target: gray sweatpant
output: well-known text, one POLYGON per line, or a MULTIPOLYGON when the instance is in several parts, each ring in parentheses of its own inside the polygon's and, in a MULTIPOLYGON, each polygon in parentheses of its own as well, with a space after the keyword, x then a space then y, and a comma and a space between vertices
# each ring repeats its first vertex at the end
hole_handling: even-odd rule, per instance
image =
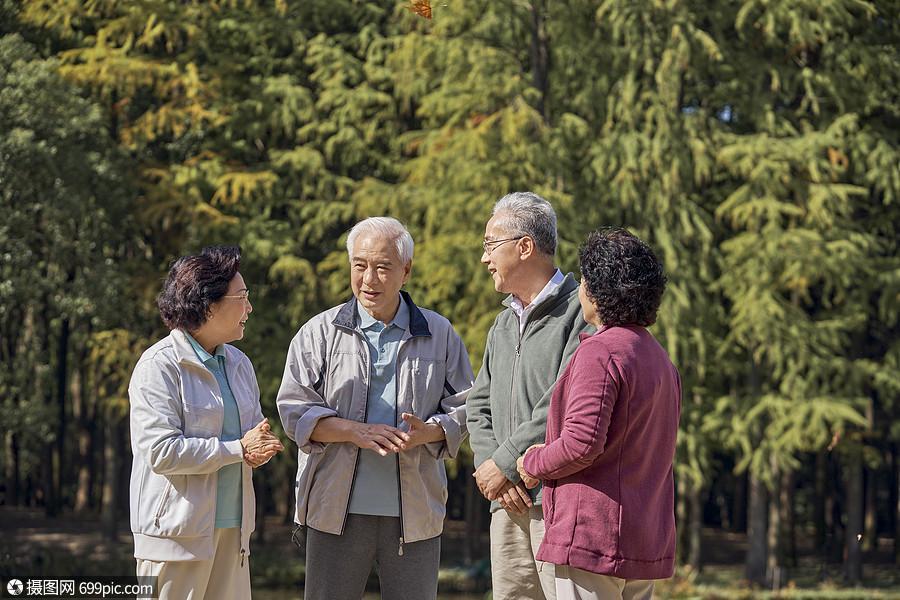
POLYGON ((366 582, 374 565, 379 576, 382 600, 433 600, 437 594, 437 581, 440 553, 440 536, 403 545, 403 555, 399 556, 400 518, 349 514, 343 535, 334 535, 307 528, 306 557, 305 600, 353 600, 363 597, 366 582))

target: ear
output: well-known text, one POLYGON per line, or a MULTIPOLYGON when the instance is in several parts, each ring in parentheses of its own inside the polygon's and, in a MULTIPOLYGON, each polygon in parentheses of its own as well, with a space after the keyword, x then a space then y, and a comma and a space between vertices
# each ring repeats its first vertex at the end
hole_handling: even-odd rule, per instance
POLYGON ((405 265, 404 270, 403 284, 405 285, 408 281, 411 273, 412 263, 412 261, 411 261, 405 265))
POLYGON ((537 252, 537 249, 534 241, 531 237, 526 235, 517 242, 519 250, 520 259, 526 260, 537 252))

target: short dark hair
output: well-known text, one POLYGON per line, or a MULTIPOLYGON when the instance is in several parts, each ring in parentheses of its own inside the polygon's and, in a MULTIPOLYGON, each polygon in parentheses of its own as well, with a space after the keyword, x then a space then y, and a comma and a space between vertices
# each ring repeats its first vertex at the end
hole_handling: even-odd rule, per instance
POLYGON ((604 228, 591 233, 578 252, 582 278, 585 284, 588 297, 596 307, 598 316, 603 324, 609 326, 635 325, 648 326, 655 322, 667 280, 661 263, 648 245, 626 230, 619 228, 604 228))
POLYGON ((203 325, 209 316, 211 306, 227 294, 230 282, 238 271, 240 265, 241 249, 237 246, 213 246, 204 248, 200 254, 180 257, 172 264, 162 290, 157 299, 157 304, 164 323, 171 329, 179 328, 189 331, 194 331, 203 325))

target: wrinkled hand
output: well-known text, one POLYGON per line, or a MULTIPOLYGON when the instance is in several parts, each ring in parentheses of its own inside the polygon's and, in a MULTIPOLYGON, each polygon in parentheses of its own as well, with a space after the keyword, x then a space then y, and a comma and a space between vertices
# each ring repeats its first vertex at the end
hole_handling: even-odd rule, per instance
POLYGON ((246 432, 241 440, 244 460, 253 468, 259 467, 267 462, 277 453, 285 449, 279 439, 271 432, 271 428, 266 418, 262 421, 253 428, 246 432))
POLYGON ((510 483, 498 496, 497 499, 501 507, 510 512, 517 514, 525 514, 532 505, 531 498, 522 483, 514 484, 510 483))
POLYGON ((528 448, 524 454, 517 459, 517 469, 525 486, 529 489, 535 488, 540 482, 540 480, 534 477, 525 470, 524 461, 529 452, 537 448, 542 448, 546 444, 535 444, 528 448))
POLYGON ((408 426, 408 440, 402 447, 403 450, 408 450, 427 443, 439 441, 445 439, 445 434, 442 427, 436 423, 427 423, 414 414, 405 412, 400 416, 408 426))
POLYGON ((486 459, 476 470, 473 475, 480 491, 485 498, 492 501, 497 499, 502 490, 513 484, 500 470, 492 459, 486 459))
POLYGON ((351 442, 360 448, 372 450, 383 456, 387 456, 390 451, 396 453, 404 450, 410 439, 409 434, 395 427, 381 424, 357 423, 354 428, 351 442))

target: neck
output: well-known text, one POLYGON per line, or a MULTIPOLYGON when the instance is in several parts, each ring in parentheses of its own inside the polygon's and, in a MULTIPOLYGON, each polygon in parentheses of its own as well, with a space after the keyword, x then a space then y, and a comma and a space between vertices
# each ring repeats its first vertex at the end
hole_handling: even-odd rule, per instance
POLYGON ((398 295, 395 302, 391 308, 383 311, 373 312, 368 312, 372 317, 386 325, 394 319, 399 308, 399 304, 401 300, 399 294, 398 295))
POLYGON ((209 354, 214 354, 216 349, 221 343, 205 326, 202 326, 198 329, 189 333, 209 354))
MULTIPOLYGON (((530 305, 534 299, 543 289, 551 279, 555 273, 556 269, 552 262, 542 262, 534 265, 523 272, 522 276, 520 289, 513 293, 522 303, 524 307, 530 305)), ((527 263, 522 267, 528 267, 527 263)))

